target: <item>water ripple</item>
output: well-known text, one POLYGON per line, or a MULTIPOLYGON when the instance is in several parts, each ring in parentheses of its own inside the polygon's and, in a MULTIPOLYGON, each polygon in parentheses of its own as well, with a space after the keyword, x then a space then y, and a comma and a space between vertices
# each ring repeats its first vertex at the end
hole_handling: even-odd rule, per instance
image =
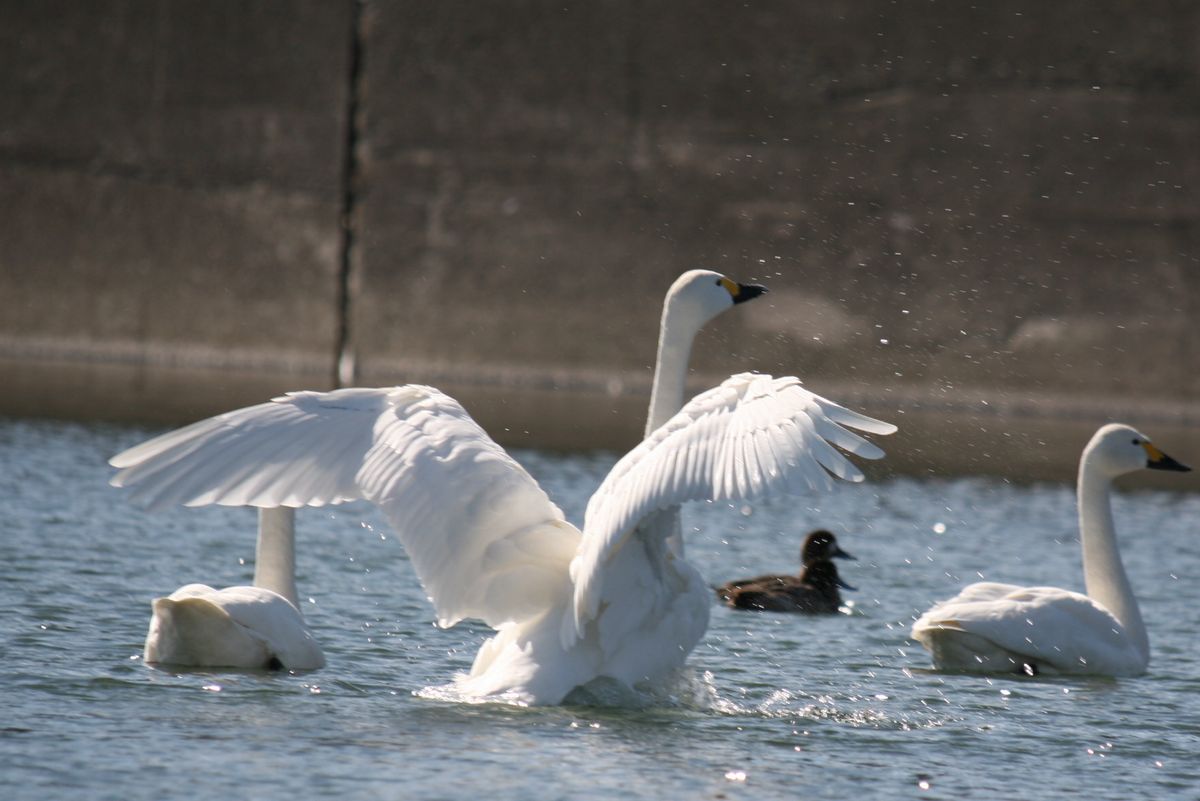
MULTIPOLYGON (((811 527, 832 526, 859 561, 845 565, 845 578, 858 587, 852 616, 749 615, 714 605, 709 633, 674 680, 635 691, 598 681, 574 694, 566 707, 530 709, 503 703, 464 703, 446 683, 468 667, 487 630, 475 624, 440 630, 409 564, 384 521, 362 504, 300 514, 299 574, 306 615, 326 650, 329 667, 310 673, 161 670, 139 661, 152 598, 193 579, 228 585, 250 581, 254 556, 253 513, 227 509, 179 509, 152 515, 130 508, 107 485, 106 456, 145 438, 150 430, 13 422, 0 425, 0 475, 19 477, 6 501, 9 526, 0 544, 0 645, 6 694, 0 727, 7 798, 80 797, 148 801, 180 795, 201 799, 337 796, 340 801, 386 797, 589 798, 842 798, 865 794, 884 799, 977 797, 1190 798, 1200 783, 1200 626, 1187 580, 1200 553, 1191 522, 1200 518, 1200 497, 1158 493, 1122 493, 1114 506, 1118 522, 1130 530, 1127 569, 1142 600, 1154 654, 1150 675, 1138 679, 992 678, 931 672, 924 652, 906 638, 914 615, 976 577, 1081 586, 1071 488, 974 480, 898 480, 845 488, 824 497, 756 504, 748 511, 706 504, 686 512, 689 557, 712 584, 739 575, 791 569, 800 538, 811 527)), ((574 520, 616 455, 522 454, 574 520)))

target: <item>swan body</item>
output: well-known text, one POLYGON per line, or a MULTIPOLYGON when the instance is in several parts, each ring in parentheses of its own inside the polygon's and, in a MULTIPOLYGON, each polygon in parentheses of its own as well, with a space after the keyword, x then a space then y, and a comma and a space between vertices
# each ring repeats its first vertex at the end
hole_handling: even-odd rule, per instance
MULTIPOLYGON (((804 569, 820 562, 827 562, 836 558, 854 560, 853 556, 841 548, 834 534, 824 529, 819 529, 811 532, 806 536, 801 548, 801 573, 797 575, 785 575, 771 574, 730 581, 716 588, 718 598, 728 602, 733 594, 738 591, 777 591, 784 588, 798 586, 803 583, 804 569)), ((840 582, 834 566, 835 591, 840 582)))
POLYGON ((115 457, 114 484, 128 487, 133 500, 152 507, 178 503, 299 507, 365 499, 378 505, 400 537, 442 626, 475 617, 496 630, 453 689, 460 695, 526 704, 558 704, 572 690, 595 679, 614 679, 629 686, 659 680, 680 666, 707 628, 711 591, 683 555, 678 510, 685 501, 753 499, 770 493, 829 488, 833 476, 859 482, 863 475, 837 448, 871 459, 883 452, 848 428, 887 435, 895 427, 845 409, 804 389, 797 379, 742 373, 683 404, 686 365, 693 337, 709 318, 765 290, 738 284, 714 272, 695 270, 680 276, 666 296, 647 438, 617 463, 588 503, 582 530, 571 524, 530 475, 478 426, 457 401, 431 387, 417 385, 293 393, 168 433, 115 457))
POLYGON ((277 593, 253 586, 238 586, 218 590, 202 584, 188 584, 168 596, 152 602, 153 614, 145 645, 143 658, 146 663, 201 667, 308 670, 325 666, 323 654, 295 606, 277 593))
POLYGON ((144 647, 143 662, 193 667, 308 670, 324 667, 323 651, 309 630, 298 607, 294 578, 294 510, 287 508, 261 508, 254 586, 236 586, 218 590, 203 584, 190 584, 152 602, 152 616, 144 647))
POLYGON ((971 584, 957 596, 934 606, 914 623, 911 636, 929 650, 937 669, 990 673, 1048 673, 1123 676, 1142 675, 1149 664, 1149 641, 1141 615, 1119 555, 1110 501, 1112 482, 1118 476, 1144 468, 1183 471, 1190 469, 1161 452, 1146 437, 1127 425, 1112 424, 1102 427, 1087 444, 1081 459, 1078 482, 1080 534, 1087 594, 1053 587, 1028 587, 990 582, 971 584))

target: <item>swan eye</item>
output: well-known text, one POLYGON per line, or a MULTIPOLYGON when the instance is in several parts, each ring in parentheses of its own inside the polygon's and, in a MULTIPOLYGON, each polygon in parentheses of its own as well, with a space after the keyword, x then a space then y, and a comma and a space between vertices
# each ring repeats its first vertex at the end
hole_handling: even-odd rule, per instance
POLYGON ((1132 438, 1132 444, 1136 446, 1137 445, 1141 445, 1142 441, 1138 438, 1134 438, 1133 440, 1132 438))

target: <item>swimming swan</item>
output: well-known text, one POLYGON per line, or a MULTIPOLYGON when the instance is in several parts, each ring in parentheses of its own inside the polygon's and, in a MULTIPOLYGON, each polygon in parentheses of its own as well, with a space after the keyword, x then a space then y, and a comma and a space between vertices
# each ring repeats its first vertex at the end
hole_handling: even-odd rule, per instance
POLYGON ((1116 477, 1143 468, 1180 471, 1191 470, 1160 451, 1145 436, 1129 426, 1112 424, 1101 427, 1083 450, 1078 477, 1079 526, 1087 595, 1052 587, 1024 587, 988 582, 969 585, 956 597, 934 606, 913 624, 912 636, 931 652, 935 668, 974 672, 1060 673, 1111 676, 1135 676, 1144 673, 1149 663, 1149 642, 1139 609, 1119 556, 1110 500, 1111 484, 1116 477))
MULTIPOLYGON (((796 585, 803 580, 804 568, 819 562, 824 562, 836 558, 855 560, 854 556, 843 550, 838 543, 834 534, 823 528, 811 532, 806 536, 801 549, 801 572, 797 575, 786 575, 770 574, 741 579, 732 580, 716 588, 716 593, 719 599, 729 602, 731 595, 738 591, 770 591, 796 585)), ((731 602, 730 606, 739 606, 731 602)))
POLYGON ((683 405, 688 361, 693 339, 705 323, 729 307, 762 294, 763 287, 741 285, 711 271, 693 270, 676 279, 664 303, 646 438, 615 465, 588 503, 582 532, 569 523, 528 473, 485 433, 455 400, 425 385, 294 393, 193 424, 115 456, 113 484, 130 488, 132 499, 151 507, 177 503, 299 507, 366 499, 378 505, 399 535, 443 627, 465 618, 479 618, 498 632, 481 646, 469 674, 455 680, 456 695, 526 704, 559 704, 573 688, 604 676, 630 686, 659 679, 680 667, 707 627, 712 592, 683 555, 678 506, 692 500, 732 501, 832 485, 831 475, 856 482, 864 476, 834 445, 864 458, 880 458, 883 451, 842 426, 885 435, 896 427, 849 411, 804 389, 796 378, 740 373, 683 405))
POLYGON ((217 590, 204 584, 190 584, 152 602, 152 616, 144 647, 143 661, 147 663, 199 667, 306 670, 324 667, 324 654, 306 625, 299 609, 294 577, 294 508, 263 508, 259 510, 259 530, 253 586, 238 586, 217 590))

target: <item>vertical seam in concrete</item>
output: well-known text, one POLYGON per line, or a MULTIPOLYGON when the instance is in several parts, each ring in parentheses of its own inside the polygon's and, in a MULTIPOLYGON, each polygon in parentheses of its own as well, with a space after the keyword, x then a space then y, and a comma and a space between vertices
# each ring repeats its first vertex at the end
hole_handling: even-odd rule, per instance
POLYGON ((626 29, 626 58, 625 69, 627 85, 626 110, 629 120, 629 136, 626 147, 627 169, 632 189, 636 195, 638 186, 637 173, 649 167, 647 134, 644 117, 642 80, 644 71, 642 61, 643 55, 642 26, 646 24, 640 0, 631 0, 629 7, 629 23, 626 29))
POLYGON ((345 120, 343 135, 343 157, 341 173, 339 270, 337 283, 336 308, 337 329, 334 354, 335 362, 333 381, 335 386, 354 385, 356 377, 356 362, 351 327, 353 296, 353 269, 356 241, 357 182, 359 178, 358 149, 361 137, 360 105, 361 77, 363 62, 363 8, 366 0, 350 0, 349 60, 347 74, 345 120))

